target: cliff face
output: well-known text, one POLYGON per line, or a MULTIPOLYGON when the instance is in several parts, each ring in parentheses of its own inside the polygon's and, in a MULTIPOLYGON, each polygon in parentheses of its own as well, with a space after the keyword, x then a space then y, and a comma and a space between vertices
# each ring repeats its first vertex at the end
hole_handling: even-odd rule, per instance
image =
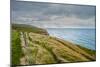
MULTIPOLYGON (((17 61, 18 63, 15 62, 14 64, 12 61, 13 65, 22 65, 37 64, 48 64, 55 63, 70 62, 90 61, 94 61, 95 59, 95 51, 85 48, 83 48, 67 41, 64 41, 64 40, 49 36, 47 32, 46 31, 46 30, 34 27, 34 30, 32 27, 32 31, 29 31, 29 27, 28 29, 24 28, 27 26, 24 27, 21 27, 21 30, 20 27, 14 28, 17 26, 14 26, 12 30, 12 34, 13 33, 18 33, 19 37, 17 37, 17 39, 21 40, 19 41, 20 44, 17 43, 19 42, 14 41, 12 41, 13 43, 12 42, 12 46, 14 42, 15 47, 17 45, 19 45, 20 48, 21 46, 20 51, 21 52, 17 55, 21 55, 21 56, 17 58, 21 61, 17 61), (45 30, 45 34, 44 36, 44 32, 45 30), (22 28, 23 28, 25 29, 23 30, 22 28), (42 30, 41 32, 39 31, 42 30)), ((15 53, 18 52, 19 48, 16 48, 18 49, 14 50, 16 52, 13 54, 17 54, 15 53)), ((15 35, 16 34, 14 34, 12 38, 13 39, 15 39, 16 38, 15 35)), ((13 55, 13 59, 11 60, 14 60, 14 57, 15 55, 13 55)))

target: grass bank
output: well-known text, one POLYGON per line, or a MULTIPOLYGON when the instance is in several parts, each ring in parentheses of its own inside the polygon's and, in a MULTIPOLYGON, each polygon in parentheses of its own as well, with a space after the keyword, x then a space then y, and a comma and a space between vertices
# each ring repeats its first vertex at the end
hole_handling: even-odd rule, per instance
POLYGON ((12 30, 12 31, 11 35, 12 33, 11 41, 11 53, 12 51, 11 56, 12 60, 11 61, 12 65, 16 65, 20 64, 20 58, 21 58, 23 54, 22 51, 21 45, 20 41, 21 43, 20 38, 20 33, 18 31, 12 30))

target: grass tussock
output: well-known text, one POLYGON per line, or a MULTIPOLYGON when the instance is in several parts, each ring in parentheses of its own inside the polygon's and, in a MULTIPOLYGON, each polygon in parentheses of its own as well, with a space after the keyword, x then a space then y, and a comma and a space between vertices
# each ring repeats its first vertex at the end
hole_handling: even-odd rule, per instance
POLYGON ((11 47, 12 54, 11 55, 12 59, 11 63, 12 61, 12 65, 16 65, 20 64, 20 59, 23 55, 21 44, 20 41, 21 43, 20 38, 20 33, 17 31, 13 30, 12 33, 12 37, 11 44, 12 42, 11 47))

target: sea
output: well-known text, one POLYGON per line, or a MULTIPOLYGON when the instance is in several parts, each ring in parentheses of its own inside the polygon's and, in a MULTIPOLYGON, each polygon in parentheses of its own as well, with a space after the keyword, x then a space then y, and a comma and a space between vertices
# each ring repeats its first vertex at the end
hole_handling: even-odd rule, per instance
POLYGON ((92 28, 47 28, 48 33, 52 36, 62 39, 67 40, 68 41, 79 45, 93 50, 96 50, 96 29, 92 28))

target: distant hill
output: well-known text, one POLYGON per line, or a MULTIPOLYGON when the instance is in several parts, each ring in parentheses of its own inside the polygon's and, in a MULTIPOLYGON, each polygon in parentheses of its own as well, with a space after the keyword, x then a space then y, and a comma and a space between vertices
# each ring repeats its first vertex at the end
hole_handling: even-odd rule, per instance
POLYGON ((20 31, 23 31, 24 33, 24 31, 37 33, 39 34, 43 34, 48 35, 48 32, 44 29, 33 26, 24 24, 12 24, 11 28, 12 26, 12 30, 13 29, 20 31))
POLYGON ((49 35, 45 29, 43 29, 35 27, 29 25, 19 24, 13 24, 12 27, 12 36, 11 40, 12 50, 12 65, 22 65, 39 64, 46 64, 57 63, 74 62, 79 62, 83 61, 81 62, 88 61, 94 61, 96 60, 95 55, 95 51, 93 50, 88 49, 81 46, 78 46, 72 43, 55 37, 49 36, 49 35))

